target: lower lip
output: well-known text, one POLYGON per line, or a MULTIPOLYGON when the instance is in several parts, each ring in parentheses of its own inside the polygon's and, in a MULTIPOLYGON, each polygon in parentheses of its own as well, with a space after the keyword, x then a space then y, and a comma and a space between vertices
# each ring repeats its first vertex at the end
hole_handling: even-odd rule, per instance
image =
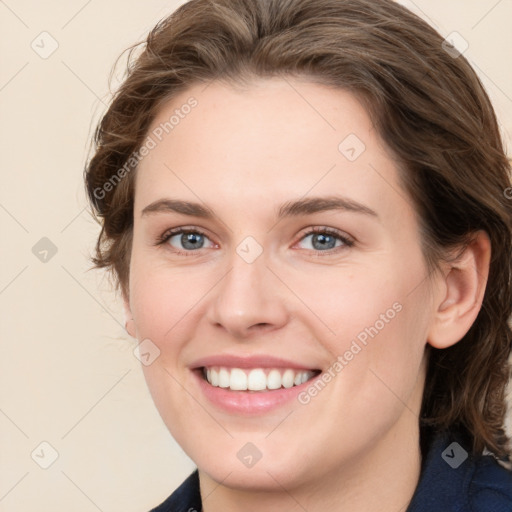
POLYGON ((233 414, 257 415, 271 411, 297 398, 297 395, 312 384, 319 377, 317 376, 302 384, 288 388, 281 388, 276 390, 262 391, 233 391, 229 389, 213 386, 204 379, 201 371, 193 371, 197 380, 201 390, 208 400, 221 409, 233 414))

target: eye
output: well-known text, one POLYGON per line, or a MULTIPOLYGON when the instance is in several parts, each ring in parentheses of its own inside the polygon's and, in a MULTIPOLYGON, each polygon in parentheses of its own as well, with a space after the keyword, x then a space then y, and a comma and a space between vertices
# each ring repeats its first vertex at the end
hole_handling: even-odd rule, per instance
POLYGON ((336 231, 328 228, 313 228, 301 238, 302 243, 309 239, 308 243, 306 243, 306 249, 315 251, 332 253, 344 248, 345 247, 350 247, 354 245, 353 241, 347 237, 336 231))
POLYGON ((168 231, 159 239, 158 244, 162 244, 167 243, 179 254, 189 255, 195 251, 205 248, 211 248, 216 246, 204 233, 195 229, 179 228, 168 231))

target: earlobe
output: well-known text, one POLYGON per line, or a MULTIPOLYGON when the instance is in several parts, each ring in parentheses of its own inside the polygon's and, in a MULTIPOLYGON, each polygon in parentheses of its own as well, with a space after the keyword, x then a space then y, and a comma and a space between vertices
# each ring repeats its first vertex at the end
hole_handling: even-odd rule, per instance
POLYGON ((453 345, 462 339, 469 330, 476 319, 481 307, 488 278, 491 249, 490 241, 487 233, 479 230, 464 251, 455 261, 451 263, 450 267, 444 275, 443 295, 438 302, 437 309, 429 332, 428 343, 435 348, 443 349, 453 345))
POLYGON ((136 338, 136 334, 135 323, 131 310, 129 302, 129 298, 123 294, 123 300, 125 315, 125 329, 131 337, 136 338))

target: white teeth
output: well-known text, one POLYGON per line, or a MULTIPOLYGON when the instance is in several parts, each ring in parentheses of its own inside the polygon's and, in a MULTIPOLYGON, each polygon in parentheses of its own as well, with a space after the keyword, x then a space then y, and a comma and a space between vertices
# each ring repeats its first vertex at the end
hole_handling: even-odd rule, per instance
POLYGON ((288 369, 283 370, 258 368, 245 370, 238 368, 213 367, 205 369, 204 374, 208 382, 213 386, 230 389, 236 391, 242 391, 246 390, 253 391, 274 390, 282 388, 280 387, 289 388, 299 385, 306 382, 315 376, 315 372, 311 371, 288 369))
POLYGON ((230 383, 229 387, 233 390, 247 390, 247 376, 244 371, 240 369, 235 368, 231 370, 230 379, 230 383))
POLYGON ((211 384, 214 386, 218 386, 219 384, 219 380, 218 373, 215 369, 211 369, 210 377, 211 381, 211 384))
POLYGON ((247 383, 247 388, 250 390, 257 391, 265 389, 267 386, 267 379, 265 374, 262 369, 254 369, 249 372, 247 383))
POLYGON ((282 377, 282 384, 284 388, 290 388, 293 386, 294 382, 295 374, 293 370, 289 369, 287 369, 284 373, 282 377))
POLYGON ((219 373, 219 379, 218 383, 219 387, 226 388, 230 387, 230 373, 224 368, 220 368, 219 373))
POLYGON ((269 372, 269 373, 267 377, 267 388, 271 390, 280 388, 282 384, 281 374, 278 369, 274 369, 269 372))

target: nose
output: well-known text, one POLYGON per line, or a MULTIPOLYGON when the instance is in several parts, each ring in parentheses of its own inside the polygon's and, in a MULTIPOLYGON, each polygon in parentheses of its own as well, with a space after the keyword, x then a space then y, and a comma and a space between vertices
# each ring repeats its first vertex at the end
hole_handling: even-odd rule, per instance
POLYGON ((243 341, 258 333, 269 332, 281 328, 287 323, 289 315, 284 298, 282 286, 271 270, 267 267, 263 255, 253 262, 249 264, 236 254, 234 254, 230 270, 213 290, 214 294, 210 303, 207 317, 211 324, 218 328, 222 328, 236 340, 243 341))

